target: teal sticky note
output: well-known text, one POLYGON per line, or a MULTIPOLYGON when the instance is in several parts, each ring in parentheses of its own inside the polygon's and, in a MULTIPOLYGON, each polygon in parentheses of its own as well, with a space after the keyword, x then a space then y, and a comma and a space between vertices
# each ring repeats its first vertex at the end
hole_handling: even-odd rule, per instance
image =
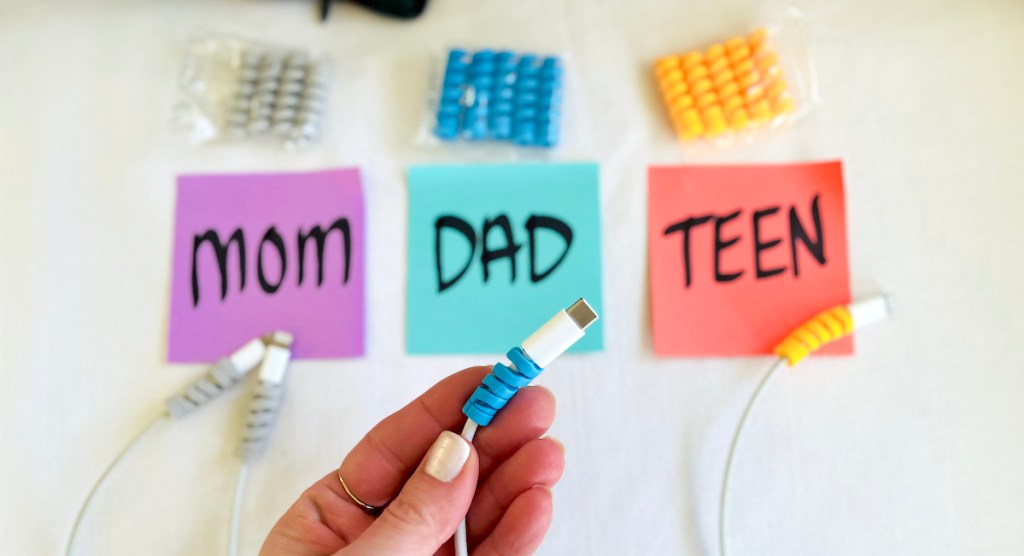
MULTIPOLYGON (((602 314, 599 176, 597 164, 506 164, 482 165, 413 166, 409 171, 408 288, 407 311, 407 352, 414 354, 467 353, 504 353, 521 342, 557 312, 583 297, 602 314)), ((576 351, 599 351, 603 346, 602 320, 598 320, 571 350, 576 351)))

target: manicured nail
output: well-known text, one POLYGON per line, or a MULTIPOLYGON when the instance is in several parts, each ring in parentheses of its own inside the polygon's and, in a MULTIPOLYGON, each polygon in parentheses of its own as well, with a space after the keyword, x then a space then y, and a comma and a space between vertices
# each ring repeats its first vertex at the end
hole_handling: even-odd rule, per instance
POLYGON ((544 438, 554 443, 561 449, 563 456, 565 455, 566 449, 564 445, 558 438, 551 436, 545 436, 544 438))
POLYGON ((470 445, 460 436, 450 431, 443 431, 427 453, 425 468, 426 473, 436 479, 446 483, 451 481, 459 475, 470 454, 470 445))
POLYGON ((553 491, 550 486, 542 485, 538 484, 531 487, 533 489, 538 489, 546 492, 551 496, 553 496, 553 491))

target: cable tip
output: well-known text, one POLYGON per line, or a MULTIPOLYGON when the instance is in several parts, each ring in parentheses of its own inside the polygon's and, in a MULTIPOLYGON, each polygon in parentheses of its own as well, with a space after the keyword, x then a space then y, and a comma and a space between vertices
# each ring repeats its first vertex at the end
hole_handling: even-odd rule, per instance
POLYGON ((887 294, 878 295, 852 303, 848 307, 849 312, 856 328, 883 321, 892 313, 893 307, 893 299, 891 295, 887 294))
POLYGON ((581 330, 584 330, 599 318, 597 314, 584 298, 581 298, 565 311, 581 330))
POLYGON ((892 314, 895 308, 894 295, 887 293, 881 295, 884 300, 888 314, 892 314))
POLYGON ((293 334, 283 331, 275 331, 267 334, 264 338, 264 343, 268 346, 277 346, 285 348, 290 348, 294 340, 293 334))

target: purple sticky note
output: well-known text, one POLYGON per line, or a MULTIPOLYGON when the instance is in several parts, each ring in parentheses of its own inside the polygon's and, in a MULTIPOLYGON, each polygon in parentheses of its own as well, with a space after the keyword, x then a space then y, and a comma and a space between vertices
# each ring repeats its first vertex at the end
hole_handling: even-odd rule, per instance
POLYGON ((294 358, 331 358, 361 356, 364 352, 364 203, 359 170, 354 168, 305 173, 210 175, 179 176, 174 240, 168 358, 172 362, 207 362, 226 356, 249 340, 277 329, 294 334, 294 358))

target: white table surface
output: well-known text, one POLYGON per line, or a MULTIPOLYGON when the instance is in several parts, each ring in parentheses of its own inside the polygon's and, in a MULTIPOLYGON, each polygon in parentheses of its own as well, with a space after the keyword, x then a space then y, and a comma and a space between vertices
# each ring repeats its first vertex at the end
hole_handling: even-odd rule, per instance
MULTIPOLYGON (((102 467, 169 394, 202 369, 165 363, 174 180, 178 173, 313 169, 358 165, 364 170, 368 216, 368 356, 360 360, 295 363, 283 412, 267 456, 253 469, 244 518, 244 553, 254 553, 270 526, 304 487, 334 466, 371 425, 453 370, 492 359, 475 357, 408 357, 403 349, 405 228, 406 168, 410 163, 465 160, 463 156, 424 150, 411 141, 423 108, 430 51, 455 43, 555 49, 570 55, 575 78, 571 101, 584 116, 565 132, 576 137, 557 158, 601 162, 607 349, 599 355, 568 357, 542 379, 560 398, 554 433, 568 448, 566 474, 556 490, 556 517, 542 554, 714 554, 718 491, 729 434, 767 359, 661 360, 651 352, 645 245, 646 166, 683 161, 658 103, 648 64, 659 55, 692 47, 756 24, 773 9, 747 2, 433 1, 421 20, 400 23, 339 3, 327 25, 316 24, 312 2, 191 0, 172 2, 5 2, 0 8, 0 429, 0 551, 6 554, 55 554, 62 545, 77 506, 102 467), (323 49, 335 57, 337 74, 329 136, 319 148, 299 155, 257 146, 189 147, 167 129, 184 42, 202 27, 323 49)), ((707 160, 790 161, 841 157, 845 164, 853 293, 893 292, 898 303, 894 319, 860 334, 855 357, 814 360, 771 385, 749 430, 734 478, 732 555, 1004 555, 1024 553, 1024 256, 1024 70, 1024 3, 1012 1, 808 3, 824 104, 813 116, 770 142, 707 160)), ((132 455, 102 491, 87 520, 77 554, 216 554, 224 552, 241 397, 237 395, 155 435, 132 455)))

